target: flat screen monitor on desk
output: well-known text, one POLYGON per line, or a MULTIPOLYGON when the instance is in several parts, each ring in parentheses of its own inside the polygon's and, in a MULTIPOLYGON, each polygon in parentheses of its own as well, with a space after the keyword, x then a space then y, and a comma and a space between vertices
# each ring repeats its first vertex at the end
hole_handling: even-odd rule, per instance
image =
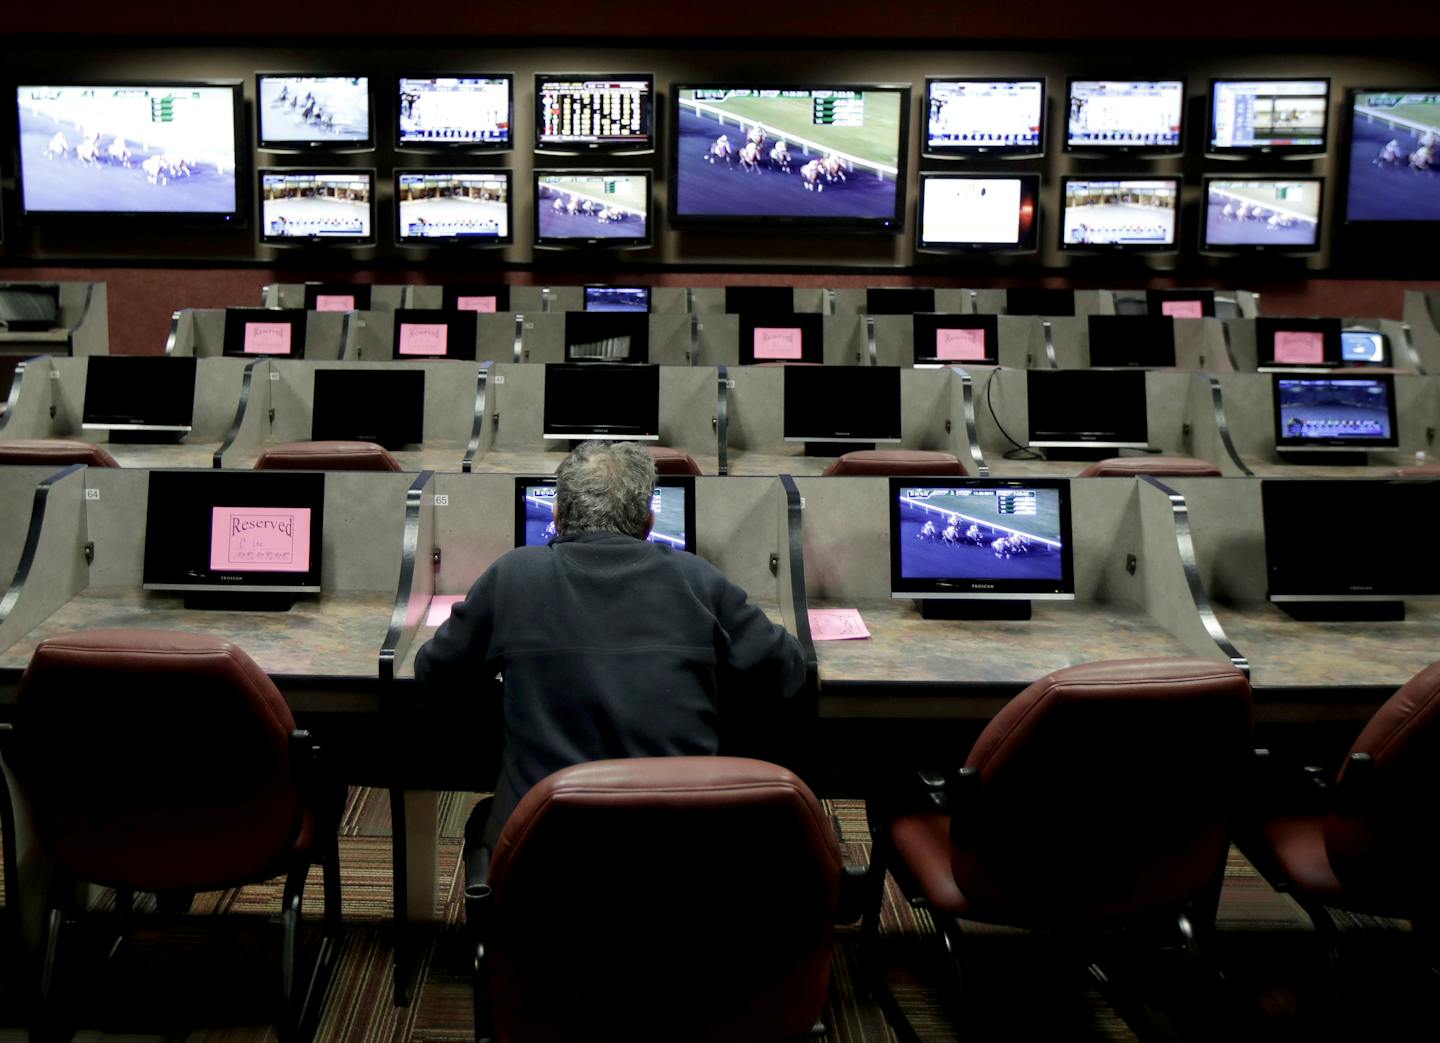
POLYGON ((936 311, 935 300, 935 289, 927 287, 873 287, 867 289, 864 313, 868 315, 901 315, 936 311))
POLYGON ((304 305, 306 310, 319 311, 344 312, 356 310, 368 310, 371 305, 371 286, 367 284, 337 284, 307 283, 304 288, 304 305))
POLYGON ((1146 293, 1147 314, 1154 316, 1166 316, 1172 318, 1195 319, 1215 316, 1215 294, 1213 290, 1159 289, 1148 289, 1146 293))
POLYGON ((442 309, 397 309, 394 313, 394 322, 392 338, 392 357, 397 360, 427 358, 471 361, 475 360, 477 323, 475 312, 466 310, 447 311, 442 309))
POLYGON ((1258 318, 1254 320, 1258 366, 1261 371, 1293 369, 1325 370, 1341 365, 1341 321, 1336 318, 1258 318))
POLYGON ((457 310, 484 313, 508 312, 510 308, 509 286, 502 284, 480 284, 462 285, 451 284, 443 286, 442 297, 442 309, 447 310, 457 310))
POLYGON ((1341 333, 1341 363, 1345 366, 1386 366, 1389 355, 1387 335, 1379 330, 1361 327, 1345 327, 1341 333))
POLYGON ((1440 482, 1426 479, 1368 480, 1267 479, 1260 483, 1269 598, 1297 618, 1328 619, 1401 619, 1404 600, 1440 598, 1440 543, 1429 538, 1430 522, 1440 511, 1440 482), (1362 540, 1348 545, 1337 541, 1337 531, 1354 524, 1358 533, 1390 536, 1388 547, 1366 546, 1362 540))
MULTIPOLYGON (((693 476, 658 476, 651 504, 655 520, 647 540, 668 545, 678 550, 695 552, 696 531, 695 482, 693 476)), ((557 535, 555 523, 555 478, 522 478, 515 479, 515 546, 545 546, 557 535)))
POLYGON ((307 321, 307 312, 302 309, 232 308, 226 308, 222 354, 226 356, 251 358, 265 356, 304 358, 307 321))
POLYGON ((1026 373, 1029 422, 1029 446, 1037 448, 1064 449, 1144 449, 1148 447, 1148 430, 1145 373, 1140 371, 1033 370, 1026 373))
POLYGON ((1088 320, 1089 358, 1091 367, 1140 367, 1157 368, 1174 367, 1176 363, 1173 319, 1160 315, 1091 315, 1088 320))
POLYGON ((817 313, 772 312, 768 313, 744 313, 739 318, 739 360, 742 365, 773 363, 791 363, 822 364, 824 359, 823 344, 823 317, 817 313))
POLYGON ((1372 376, 1309 376, 1289 375, 1272 373, 1275 416, 1276 447, 1281 450, 1357 450, 1398 448, 1394 381, 1391 374, 1376 374, 1372 376))
POLYGON ((827 367, 788 367, 783 371, 784 439, 788 442, 851 444, 898 443, 902 436, 899 366, 870 367, 831 366, 827 367))
POLYGON ((191 593, 299 594, 320 592, 325 476, 323 472, 242 472, 196 471, 153 471, 149 476, 143 579, 145 590, 191 593))
POLYGON ((55 284, 43 285, 0 285, 0 330, 11 332, 30 332, 50 330, 59 325, 59 287, 55 284))
POLYGON ((87 361, 87 374, 81 428, 92 430, 123 430, 185 433, 192 429, 196 373, 196 358, 179 357, 90 356, 87 361))
POLYGON ((426 373, 422 370, 399 369, 381 370, 337 368, 315 370, 314 378, 311 438, 317 441, 341 440, 374 442, 388 449, 398 449, 423 442, 425 385, 426 373))
POLYGON ((654 365, 611 365, 588 363, 584 364, 546 364, 542 437, 549 439, 575 440, 596 439, 635 441, 659 441, 659 367, 654 365))
POLYGON ((912 322, 914 365, 919 366, 938 366, 971 363, 997 365, 998 341, 998 316, 991 315, 914 314, 912 322))
POLYGON ((947 615, 935 601, 977 601, 983 603, 949 613, 974 618, 1029 618, 1029 601, 1073 599, 1075 593, 1068 480, 1061 479, 1003 480, 989 479, 891 477, 889 483, 891 597, 917 599, 925 616, 947 615))
POLYGON ((646 287, 628 287, 593 285, 584 286, 583 310, 589 312, 623 312, 646 313, 650 312, 650 289, 646 287))
POLYGON ((731 314, 742 314, 755 312, 776 313, 789 313, 795 310, 793 288, 786 286, 727 286, 725 290, 725 312, 731 314))
POLYGON ((567 362, 644 363, 649 362, 649 314, 617 310, 565 312, 565 348, 567 362))

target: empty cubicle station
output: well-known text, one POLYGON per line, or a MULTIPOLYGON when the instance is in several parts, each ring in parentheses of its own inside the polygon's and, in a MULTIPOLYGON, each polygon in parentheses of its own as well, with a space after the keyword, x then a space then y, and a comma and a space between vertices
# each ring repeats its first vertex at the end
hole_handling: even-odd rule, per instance
MULTIPOLYGON (((1159 335, 1168 342, 1159 346, 1167 349, 1173 346, 1174 369, 1229 373, 1233 368, 1226 342, 1224 325, 1216 318, 1180 319, 1162 317, 1154 321, 1169 328, 1168 337, 1162 330, 1159 335)), ((1062 317, 1044 321, 1043 339, 1058 368, 1067 369, 1087 368, 1104 364, 1103 355, 1100 362, 1092 355, 1091 324, 1088 316, 1083 318, 1062 317)))
MULTIPOLYGON (((1383 333, 1391 353, 1383 368, 1415 373, 1436 372, 1436 368, 1425 365, 1423 358, 1424 350, 1416 332, 1418 328, 1410 323, 1408 314, 1406 320, 1354 317, 1338 319, 1342 330, 1356 328, 1383 333)), ((1254 319, 1233 319, 1224 321, 1226 340, 1235 371, 1255 373, 1260 365, 1260 350, 1257 341, 1257 327, 1254 319)))
POLYGON ((0 282, 0 413, 5 409, 16 367, 27 358, 38 355, 83 356, 109 353, 107 288, 104 282, 8 282, 0 282))
MULTIPOLYGON (((204 358, 223 357, 225 350, 227 309, 197 309, 187 308, 173 313, 164 353, 168 355, 204 358)), ((333 312, 311 311, 306 313, 303 357, 317 361, 333 361, 347 357, 348 346, 354 336, 358 312, 333 312)), ((255 321, 263 321, 265 309, 256 309, 255 321)))
MULTIPOLYGON (((1261 293, 1243 290, 1218 290, 1214 291, 1214 310, 1216 319, 1253 318, 1260 314, 1261 293)), ((1100 314, 1148 314, 1149 310, 1146 290, 1113 290, 1105 291, 1111 297, 1108 310, 1102 310, 1100 314)))

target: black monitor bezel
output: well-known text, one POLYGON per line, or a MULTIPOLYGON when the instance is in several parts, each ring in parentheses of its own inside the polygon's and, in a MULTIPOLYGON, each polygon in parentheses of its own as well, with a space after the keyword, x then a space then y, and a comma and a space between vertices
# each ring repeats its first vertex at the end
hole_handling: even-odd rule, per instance
MULTIPOLYGON (((656 487, 681 488, 685 490, 685 518, 686 538, 684 552, 697 553, 696 516, 696 484, 694 475, 656 475, 656 487)), ((525 489, 540 486, 554 486, 557 480, 553 474, 546 476, 516 476, 514 480, 513 506, 514 548, 525 547, 525 489)))
MULTIPOLYGON (((96 78, 57 77, 52 83, 14 83, 15 92, 25 87, 55 87, 184 88, 190 87, 229 88, 232 99, 235 201, 233 210, 223 212, 102 210, 36 210, 25 207, 23 150, 16 144, 15 188, 19 221, 23 224, 50 224, 74 227, 83 223, 117 221, 123 225, 140 219, 161 221, 178 226, 243 227, 248 225, 252 208, 250 199, 251 179, 243 80, 226 78, 212 79, 138 79, 130 77, 96 78)), ((19 104, 17 93, 15 113, 18 126, 19 104)))
POLYGON ((369 283, 329 283, 307 282, 304 286, 304 308, 308 311, 317 311, 318 296, 351 296, 354 300, 354 308, 345 310, 370 310, 373 286, 369 283))
POLYGON ((1177 364, 1176 359, 1174 318, 1161 315, 1106 315, 1092 314, 1087 317, 1087 339, 1089 355, 1089 367, 1094 368, 1151 369, 1174 369, 1177 364), (1168 342, 1161 347, 1158 361, 1096 361, 1096 326, 1117 325, 1128 323, 1137 328, 1143 324, 1151 324, 1155 332, 1168 342))
MULTIPOLYGON (((591 301, 591 290, 637 290, 644 291, 646 304, 643 314, 650 314, 652 310, 653 287, 637 285, 631 286, 617 286, 606 284, 585 284, 582 288, 582 311, 589 312, 614 312, 618 309, 595 309, 590 307, 591 301)), ((638 314, 643 313, 638 311, 627 311, 622 309, 620 313, 638 314)))
POLYGON ((1077 314, 1076 309, 1075 292, 1072 288, 1064 287, 1034 286, 1006 287, 1006 310, 1004 314, 1015 316, 1038 317, 1073 317, 1077 314), (1044 295, 1053 300, 1062 295, 1068 295, 1069 306, 1067 310, 1051 311, 1034 311, 1023 309, 1019 311, 1012 310, 1012 300, 1011 295, 1016 293, 1044 295))
POLYGON ((1066 478, 1034 478, 1030 479, 893 476, 888 479, 888 503, 891 598, 1015 600, 1072 600, 1076 597, 1071 516, 1070 480, 1066 478), (907 579, 900 573, 900 540, 899 491, 907 486, 933 489, 1058 489, 1060 529, 1061 578, 1057 581, 1002 580, 977 578, 965 580, 907 579))
MULTIPOLYGON (((195 356, 148 356, 92 355, 87 358, 85 393, 81 413, 81 429, 130 430, 186 432, 193 430, 197 364, 195 356), (167 367, 177 371, 188 368, 189 398, 183 401, 184 408, 175 410, 173 415, 135 422, 117 422, 113 419, 97 418, 92 407, 91 388, 103 387, 110 388, 119 383, 129 384, 123 389, 128 397, 134 394, 137 387, 142 389, 148 386, 148 380, 135 381, 118 377, 126 366, 154 370, 167 367), (108 374, 100 373, 97 381, 97 370, 109 370, 108 374)), ((152 402, 148 405, 177 405, 182 403, 152 402)))
POLYGON ((1030 370, 1026 372, 1026 391, 1027 411, 1026 446, 1040 448, 1146 449, 1149 445, 1148 402, 1148 385, 1145 370, 1137 368, 1103 370, 1081 369, 1030 370), (1078 400, 1082 397, 1076 386, 1088 382, 1092 384, 1109 382, 1113 388, 1102 395, 1092 396, 1090 401, 1097 405, 1104 402, 1104 414, 1108 417, 1118 416, 1123 404, 1133 408, 1136 402, 1127 403, 1112 386, 1128 380, 1140 386, 1138 418, 1132 415, 1131 420, 1138 420, 1143 430, 1105 432, 1115 437, 1088 439, 1083 431, 1039 431, 1042 437, 1036 438, 1034 401, 1037 387, 1045 383, 1055 386, 1067 382, 1072 385, 1067 399, 1078 400), (1141 437, 1124 438, 1127 433, 1141 437))
POLYGON ((1186 77, 1158 78, 1115 78, 1068 76, 1066 82, 1063 152, 1072 154, 1083 155, 1142 157, 1166 157, 1184 155, 1189 122, 1186 117, 1187 91, 1186 77), (1071 144, 1069 128, 1069 111, 1075 83, 1178 83, 1180 87, 1180 129, 1177 143, 1171 146, 1071 144))
POLYGON ((1045 76, 1027 77, 971 77, 938 75, 925 77, 924 104, 922 112, 922 144, 920 154, 924 158, 955 159, 976 156, 1009 159, 1044 158, 1048 125, 1048 86, 1045 76), (1003 83, 1007 84, 1038 83, 1040 87, 1038 139, 1036 145, 999 146, 991 145, 934 145, 930 137, 929 116, 933 85, 937 83, 1003 83))
POLYGON ((582 72, 535 73, 531 112, 534 128, 533 150, 536 154, 564 156, 597 155, 636 156, 653 154, 657 147, 659 97, 654 73, 625 73, 609 74, 582 72), (648 126, 647 142, 634 144, 620 141, 570 142, 561 143, 545 141, 542 135, 541 101, 542 85, 546 80, 641 80, 649 83, 648 126))
POLYGON ((788 312, 782 313, 760 312, 743 312, 737 314, 738 338, 738 360, 740 365, 783 365, 796 363, 820 365, 824 363, 824 316, 817 312, 788 312), (754 334, 757 327, 773 327, 794 326, 802 330, 802 354, 799 360, 756 359, 754 351, 754 334))
MULTIPOLYGON (((657 363, 640 364, 589 362, 585 363, 545 363, 545 388, 542 394, 542 438, 549 440, 578 441, 595 440, 650 442, 659 440, 660 418, 659 394, 660 368, 657 363), (598 425, 590 425, 581 431, 580 425, 573 425, 577 430, 563 430, 554 426, 551 420, 551 397, 552 377, 558 372, 582 382, 600 371, 629 375, 622 378, 638 383, 642 380, 655 383, 653 432, 598 430, 598 425)), ((651 418, 647 411, 646 420, 651 418)))
POLYGON ((998 316, 993 314, 914 313, 912 317, 912 348, 914 365, 929 367, 935 366, 964 367, 975 365, 998 365, 998 316), (922 335, 929 334, 928 342, 933 344, 933 333, 941 328, 956 329, 981 329, 985 334, 985 357, 980 360, 943 360, 927 356, 922 357, 922 335))
POLYGON ((398 308, 393 311, 393 322, 391 342, 391 360, 409 362, 446 360, 475 361, 479 313, 469 310, 398 308), (426 325, 444 323, 447 327, 446 354, 440 355, 400 354, 402 323, 407 321, 426 325), (461 346, 458 353, 453 348, 453 342, 458 340, 461 346))
POLYGON ((259 151, 278 153, 355 153, 371 151, 376 147, 375 121, 376 109, 373 78, 369 74, 353 75, 323 72, 282 72, 267 71, 255 73, 256 146, 259 151), (366 83, 368 130, 366 139, 326 141, 272 140, 263 138, 263 123, 261 82, 266 78, 339 79, 364 79, 366 83))
POLYGON ((490 154, 508 151, 514 149, 515 125, 515 74, 507 72, 472 72, 456 73, 439 72, 426 75, 394 76, 394 120, 392 125, 394 146, 397 153, 481 153, 490 154), (504 80, 507 88, 508 123, 507 137, 502 141, 494 142, 455 141, 427 141, 405 142, 401 125, 401 108, 399 102, 401 84, 407 80, 423 80, 428 79, 475 79, 504 80))
POLYGON ((1340 334, 1342 329, 1341 319, 1333 317, 1259 316, 1252 320, 1254 324, 1257 368, 1264 370, 1274 369, 1284 371, 1327 370, 1341 366, 1340 334), (1315 363, 1283 363, 1274 360, 1274 334, 1280 332, 1320 332, 1324 338, 1322 361, 1315 363), (1263 349, 1268 346, 1270 354, 1267 358, 1263 349))
POLYGON ((308 311, 300 308, 230 307, 225 308, 225 322, 221 356, 249 359, 304 359, 308 326, 308 311), (246 354, 243 349, 243 326, 246 321, 284 321, 291 325, 291 353, 268 353, 246 354))
MULTIPOLYGON (((1197 289, 1151 288, 1145 291, 1147 314, 1154 315, 1164 315, 1161 306, 1168 302, 1198 302, 1202 309, 1202 318, 1216 318, 1216 292, 1212 289, 1197 289)), ((1183 318, 1175 316, 1168 316, 1172 318, 1183 318)))
MULTIPOLYGON (((427 373, 424 368, 399 366, 374 369, 343 365, 316 367, 313 374, 310 437, 312 441, 363 441, 374 442, 387 449, 399 449, 404 446, 423 444, 427 373), (347 432, 335 433, 319 429, 322 397, 331 397, 329 390, 322 396, 322 385, 333 386, 335 382, 346 383, 366 382, 383 386, 386 394, 370 396, 371 401, 384 400, 384 416, 389 427, 368 438, 365 433, 347 432), (417 439, 384 437, 402 424, 406 434, 418 434, 417 439), (407 402, 407 394, 416 397, 407 402)), ((354 389, 342 389, 333 393, 337 398, 354 394, 354 389)))
POLYGON ((1291 255, 1302 256, 1321 252, 1324 227, 1325 177, 1321 175, 1278 175, 1270 174, 1242 175, 1208 174, 1202 178, 1200 205, 1201 213, 1199 247, 1201 252, 1208 255, 1249 254, 1291 255), (1292 244, 1231 244, 1210 242, 1209 202, 1211 186, 1217 182, 1308 182, 1317 184, 1316 238, 1313 245, 1307 246, 1292 244))
POLYGON ((779 83, 761 78, 747 84, 745 77, 719 82, 679 83, 671 84, 669 178, 667 205, 669 224, 675 229, 700 228, 748 228, 767 229, 776 224, 789 229, 829 229, 860 234, 897 235, 904 231, 908 197, 906 179, 908 167, 910 95, 913 87, 907 83, 857 83, 847 82, 779 83), (679 213, 679 146, 680 92, 688 90, 719 90, 725 88, 755 90, 787 90, 880 91, 897 94, 900 102, 897 142, 895 205, 891 217, 812 217, 792 215, 752 214, 743 215, 685 214, 679 213))
POLYGON ((1272 372, 1273 430, 1277 452, 1291 452, 1312 450, 1339 451, 1398 450, 1399 436, 1395 382, 1391 373, 1359 373, 1343 372, 1321 373, 1294 373, 1272 372), (1305 437, 1288 438, 1284 435, 1281 410, 1281 385, 1282 381, 1322 381, 1327 383, 1364 381, 1377 383, 1386 389, 1386 401, 1390 434, 1389 438, 1328 438, 1305 437))
POLYGON ((650 363, 649 312, 603 311, 572 311, 564 312, 563 342, 566 362, 585 365, 610 364, 622 363, 632 365, 650 363), (587 323, 602 327, 609 324, 634 327, 624 334, 632 338, 632 349, 625 359, 601 358, 573 354, 577 342, 572 341, 572 327, 578 327, 587 323))
POLYGON ((1104 174, 1064 175, 1060 180, 1060 218, 1058 222, 1058 246, 1063 252, 1088 253, 1174 253, 1180 251, 1181 231, 1181 201, 1183 182, 1179 175, 1156 174, 1104 174), (1067 201, 1068 187, 1075 182, 1087 183, 1168 182, 1173 186, 1175 203, 1172 229, 1173 241, 1168 244, 1125 243, 1066 243, 1065 238, 1065 218, 1069 205, 1067 201))
POLYGON ((450 247, 462 247, 466 249, 486 249, 511 245, 514 241, 514 195, 515 181, 513 171, 507 168, 407 168, 395 168, 392 181, 395 245, 407 249, 428 249, 450 247), (503 178, 506 184, 506 196, 505 201, 506 223, 505 234, 496 236, 465 236, 457 234, 433 237, 410 237, 405 234, 401 213, 401 178, 407 175, 416 175, 436 177, 466 177, 503 178))
POLYGON ((256 203, 258 240, 260 244, 277 248, 310 247, 361 248, 374 246, 377 241, 377 203, 378 181, 376 167, 280 167, 268 166, 258 168, 256 181, 257 189, 256 203), (267 175, 298 176, 308 175, 325 176, 367 176, 370 182, 369 217, 369 234, 365 236, 340 236, 324 237, 319 235, 278 237, 269 235, 266 230, 264 212, 264 180, 267 175))
POLYGON ((1004 253, 1023 254, 1034 253, 1039 250, 1041 219, 1040 192, 1041 174, 1033 172, 999 172, 993 173, 973 172, 921 171, 918 176, 916 203, 916 251, 927 253, 1004 253), (1028 202, 1032 208, 1033 219, 1029 230, 1016 243, 965 243, 925 239, 925 199, 926 187, 931 181, 952 181, 975 180, 1016 180, 1021 184, 1021 211, 1028 202))
POLYGON ((1255 77, 1211 77, 1207 99, 1207 123, 1205 153, 1206 158, 1239 158, 1262 157, 1289 158, 1317 158, 1327 154, 1331 138, 1330 109, 1332 82, 1330 76, 1290 76, 1278 77, 1259 76, 1255 77), (1216 141, 1216 102, 1218 85, 1233 83, 1301 83, 1322 82, 1325 88, 1324 94, 1322 139, 1318 144, 1217 146, 1216 141))
POLYGON ((862 444, 899 444, 903 438, 903 408, 900 366, 786 366, 782 373, 782 440, 787 443, 862 444), (878 388, 879 383, 893 381, 893 425, 879 426, 882 419, 879 409, 867 409, 855 419, 857 423, 876 425, 872 429, 841 433, 833 429, 808 433, 793 426, 795 419, 787 406, 793 394, 812 402, 822 401, 818 388, 805 388, 797 385, 837 380, 851 381, 867 393, 873 392, 877 398, 890 389, 878 388))
POLYGON ((554 168, 536 169, 532 172, 533 220, 532 228, 534 245, 538 248, 556 249, 646 249, 654 244, 654 174, 650 168, 554 168), (643 235, 616 237, 603 236, 587 237, 542 236, 540 226, 540 199, 541 179, 548 176, 591 176, 642 177, 645 184, 645 227, 643 235))

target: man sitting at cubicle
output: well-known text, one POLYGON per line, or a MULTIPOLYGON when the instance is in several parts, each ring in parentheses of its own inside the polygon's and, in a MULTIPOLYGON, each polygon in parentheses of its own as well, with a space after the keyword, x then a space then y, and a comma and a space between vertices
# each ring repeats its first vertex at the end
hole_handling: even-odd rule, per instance
POLYGON ((436 692, 458 696, 480 692, 499 671, 504 681, 505 746, 497 790, 487 822, 475 821, 487 806, 481 803, 466 830, 467 846, 492 850, 506 819, 526 792, 550 773, 580 762, 621 757, 716 754, 719 745, 718 706, 722 692, 760 700, 783 700, 796 694, 804 682, 805 664, 799 643, 704 558, 645 540, 654 522, 655 466, 647 449, 635 443, 584 442, 556 471, 555 539, 545 546, 520 547, 500 557, 477 581, 416 658, 416 679, 436 692))

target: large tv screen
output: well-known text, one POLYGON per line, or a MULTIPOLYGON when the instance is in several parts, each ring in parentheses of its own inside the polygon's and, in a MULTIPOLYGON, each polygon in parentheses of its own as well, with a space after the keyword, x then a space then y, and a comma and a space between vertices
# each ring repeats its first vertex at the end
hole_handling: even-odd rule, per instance
POLYGON ((1040 174, 998 175, 961 175, 922 173, 920 179, 917 249, 928 251, 971 250, 1034 251, 1038 244, 1039 211, 1038 202, 1040 174))
POLYGON ((900 86, 817 86, 783 87, 737 84, 708 86, 676 86, 673 91, 676 129, 672 137, 674 153, 670 203, 674 225, 786 224, 895 230, 903 227, 909 90, 900 86))
POLYGON ((1215 154, 1319 154, 1325 152, 1329 93, 1329 79, 1252 79, 1248 80, 1214 80, 1211 87, 1208 151, 1215 154))
POLYGON ((463 75, 443 77, 403 77, 398 80, 396 143, 399 148, 476 150, 509 149, 512 144, 512 77, 508 75, 463 75))
POLYGON ((1320 221, 1323 179, 1316 177, 1288 178, 1212 178, 1205 179, 1205 202, 1202 246, 1207 249, 1236 250, 1279 250, 1287 252, 1305 252, 1318 250, 1320 241, 1320 221))
POLYGON ((587 246, 639 247, 650 244, 651 173, 647 170, 535 170, 535 244, 542 246, 587 246))
POLYGON ((1072 79, 1069 83, 1066 150, 1160 154, 1181 152, 1184 100, 1184 80, 1141 81, 1091 80, 1072 79))
POLYGON ((269 244, 324 243, 362 245, 373 242, 375 173, 373 169, 300 170, 272 168, 260 171, 261 214, 260 241, 269 244))
POLYGON ((1063 181, 1063 220, 1061 249, 1092 249, 1096 248, 1169 250, 1175 248, 1180 182, 1175 178, 1147 178, 1105 179, 1065 177, 1063 181))
POLYGON ((996 153, 1011 156, 1038 156, 1044 153, 1045 84, 1043 79, 997 80, 927 79, 927 130, 924 154, 935 156, 996 153))
POLYGON ((510 170, 441 171, 437 170, 398 170, 396 175, 397 225, 396 240, 398 244, 419 246, 445 243, 500 244, 512 242, 510 170))
POLYGON ((1440 163, 1440 88, 1412 90, 1352 90, 1350 110, 1351 128, 1345 215, 1346 222, 1393 222, 1440 221, 1440 194, 1435 185, 1440 163))
POLYGON ((237 173, 243 112, 239 82, 192 83, 17 85, 21 209, 25 215, 175 215, 236 222, 243 220, 242 187, 237 173))
POLYGON ((633 154, 651 151, 654 146, 654 79, 650 74, 537 74, 535 81, 535 151, 565 154, 590 151, 633 154))
POLYGON ((270 74, 258 74, 257 79, 257 113, 259 147, 270 149, 344 148, 361 149, 372 147, 374 142, 368 77, 270 74))

